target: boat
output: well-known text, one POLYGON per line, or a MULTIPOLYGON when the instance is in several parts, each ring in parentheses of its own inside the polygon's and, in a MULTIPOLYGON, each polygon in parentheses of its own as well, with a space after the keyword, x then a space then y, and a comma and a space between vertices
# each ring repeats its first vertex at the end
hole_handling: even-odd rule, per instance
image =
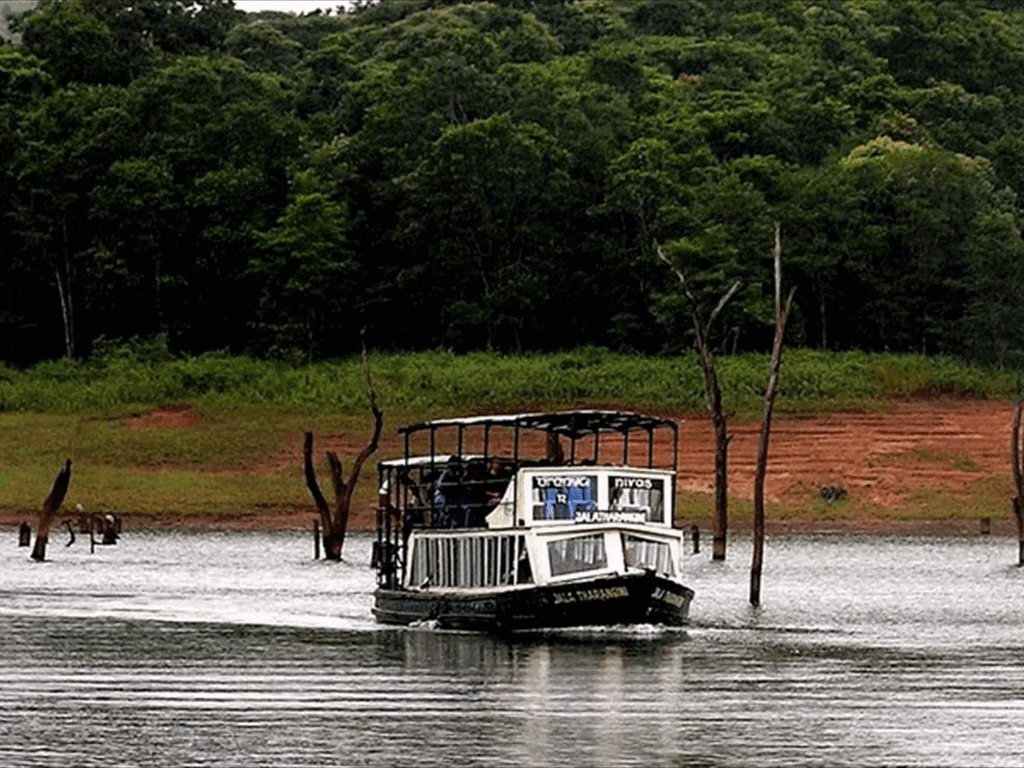
POLYGON ((682 582, 683 532, 673 525, 679 430, 677 421, 635 413, 603 410, 573 410, 553 412, 487 415, 433 420, 399 427, 405 455, 378 463, 379 498, 373 560, 377 574, 373 613, 378 622, 397 626, 431 621, 435 627, 500 634, 565 627, 648 624, 678 626, 686 624, 694 592, 682 582))

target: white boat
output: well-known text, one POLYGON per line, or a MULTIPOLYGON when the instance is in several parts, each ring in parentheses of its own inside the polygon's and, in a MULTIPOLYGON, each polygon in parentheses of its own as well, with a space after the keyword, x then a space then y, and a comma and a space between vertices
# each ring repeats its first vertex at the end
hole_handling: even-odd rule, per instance
POLYGON ((399 428, 405 440, 404 457, 379 463, 380 500, 374 558, 378 580, 373 611, 379 622, 404 625, 431 620, 443 628, 504 632, 584 625, 686 624, 693 591, 682 583, 683 534, 673 525, 679 426, 672 420, 632 413, 598 410, 483 416, 435 420, 399 428))

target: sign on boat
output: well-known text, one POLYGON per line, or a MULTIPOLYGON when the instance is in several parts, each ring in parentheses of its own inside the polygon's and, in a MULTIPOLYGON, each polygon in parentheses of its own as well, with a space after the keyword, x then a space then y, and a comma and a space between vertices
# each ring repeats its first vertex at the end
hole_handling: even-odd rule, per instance
POLYGON ((379 622, 404 625, 433 620, 442 628, 503 632, 586 625, 686 624, 693 591, 681 582, 682 532, 673 526, 679 425, 671 419, 600 409, 439 419, 400 427, 405 447, 403 458, 380 461, 376 551, 377 583, 373 612, 379 622))

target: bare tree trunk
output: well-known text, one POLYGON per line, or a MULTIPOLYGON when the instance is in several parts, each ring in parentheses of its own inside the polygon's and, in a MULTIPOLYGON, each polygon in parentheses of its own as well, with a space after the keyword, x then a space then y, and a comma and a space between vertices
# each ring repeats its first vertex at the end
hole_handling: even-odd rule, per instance
POLYGON ((62 320, 64 333, 65 351, 66 358, 72 358, 74 354, 74 341, 72 321, 72 316, 70 304, 71 299, 69 294, 65 290, 59 267, 54 266, 55 274, 62 315, 62 320))
POLYGON ((166 330, 165 326, 163 309, 162 304, 162 285, 161 262, 157 251, 153 257, 154 269, 154 279, 156 310, 158 325, 158 332, 162 334, 166 330))
POLYGON ((715 486, 715 511, 713 533, 713 550, 712 559, 723 561, 726 557, 728 519, 728 476, 727 472, 728 456, 728 446, 731 439, 722 403, 722 397, 713 358, 709 364, 705 362, 704 368, 705 393, 708 410, 713 425, 716 443, 714 476, 715 486))
POLYGON ((1016 517, 1018 541, 1018 567, 1024 566, 1024 503, 1019 495, 1013 499, 1013 511, 1016 517))
POLYGON ((1013 396, 1014 404, 1013 423, 1011 437, 1011 463, 1013 490, 1013 495, 1011 499, 1011 509, 1016 519, 1018 538, 1018 566, 1024 566, 1024 457, 1021 453, 1022 398, 1019 386, 1013 396))
POLYGON ((49 530, 55 516, 63 502, 70 484, 72 463, 69 458, 64 464, 56 476, 50 492, 41 506, 37 535, 31 556, 33 560, 41 561, 45 560, 49 530))
POLYGON ((328 504, 319 487, 312 459, 313 433, 306 431, 304 442, 304 473, 307 486, 320 514, 324 559, 340 561, 348 523, 352 496, 364 462, 377 450, 383 424, 383 414, 377 406, 367 367, 366 372, 371 411, 374 418, 374 430, 371 440, 355 458, 349 480, 345 482, 341 461, 333 451, 326 452, 335 497, 333 510, 328 504))
POLYGON ((69 251, 68 224, 66 209, 62 216, 62 244, 64 275, 62 279, 59 267, 55 265, 57 284, 61 304, 64 327, 66 356, 70 359, 74 357, 75 349, 75 336, 74 311, 72 295, 73 273, 69 251))
POLYGON ((819 293, 819 306, 821 326, 821 348, 824 352, 828 350, 827 319, 825 298, 823 293, 819 293))
POLYGON ((713 425, 716 443, 715 458, 715 509, 713 539, 713 560, 725 560, 728 519, 728 484, 727 465, 729 437, 727 421, 723 406, 715 359, 710 340, 711 329, 721 311, 740 285, 737 280, 723 296, 710 314, 706 324, 700 321, 698 302, 689 289, 684 273, 672 264, 659 246, 655 244, 658 255, 676 274, 689 301, 695 334, 695 347, 700 357, 702 367, 705 403, 713 425))
POLYGON ((775 283, 775 332, 769 370, 769 377, 766 389, 763 417, 755 469, 753 511, 753 550, 750 585, 750 603, 755 606, 760 604, 765 527, 764 512, 764 488, 772 415, 780 374, 784 331, 793 296, 792 289, 783 308, 781 297, 781 249, 780 228, 777 222, 775 229, 774 261, 775 283))

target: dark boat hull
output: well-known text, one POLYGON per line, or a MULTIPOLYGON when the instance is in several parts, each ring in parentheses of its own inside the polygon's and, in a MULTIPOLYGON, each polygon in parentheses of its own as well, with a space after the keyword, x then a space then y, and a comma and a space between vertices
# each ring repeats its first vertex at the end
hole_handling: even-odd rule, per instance
POLYGON ((399 589, 378 589, 375 594, 374 616, 383 623, 405 625, 420 621, 436 621, 440 628, 504 633, 523 630, 575 626, 653 624, 679 626, 687 623, 693 591, 683 585, 648 573, 606 577, 580 582, 508 590, 459 594, 399 589))

